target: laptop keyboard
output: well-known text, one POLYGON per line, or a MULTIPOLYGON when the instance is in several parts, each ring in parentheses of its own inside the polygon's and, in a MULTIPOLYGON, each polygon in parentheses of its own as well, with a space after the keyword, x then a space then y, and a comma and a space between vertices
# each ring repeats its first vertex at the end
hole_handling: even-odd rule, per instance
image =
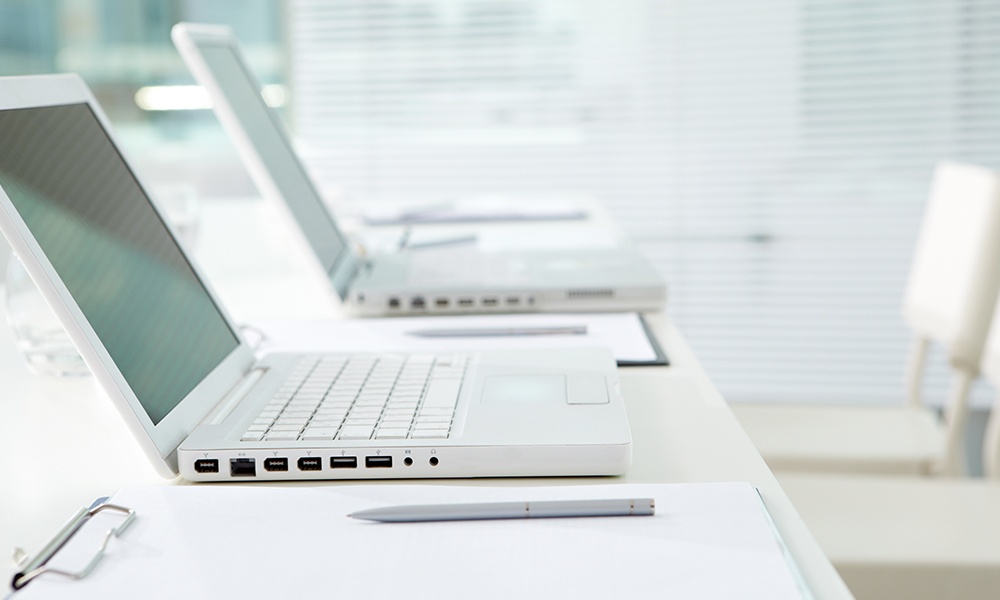
POLYGON ((242 436, 242 441, 280 441, 446 439, 450 435, 467 359, 467 355, 448 355, 440 356, 421 354, 347 357, 339 356, 307 356, 302 359, 285 382, 242 436))

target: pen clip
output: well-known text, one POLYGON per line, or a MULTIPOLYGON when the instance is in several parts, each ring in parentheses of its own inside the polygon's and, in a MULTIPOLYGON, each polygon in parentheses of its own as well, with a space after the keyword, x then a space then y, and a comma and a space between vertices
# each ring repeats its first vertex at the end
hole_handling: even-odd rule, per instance
POLYGON ((94 507, 82 509, 64 526, 39 554, 36 558, 28 562, 23 550, 19 548, 15 550, 15 557, 20 559, 20 565, 28 565, 14 576, 11 584, 14 590, 18 590, 37 577, 45 573, 52 573, 76 579, 82 579, 91 573, 103 556, 111 538, 119 536, 134 520, 135 510, 108 503, 102 503, 94 507), (105 510, 119 512, 126 515, 125 519, 115 527, 107 530, 97 550, 89 562, 80 570, 75 572, 51 567, 47 564, 83 526, 92 517, 105 510))

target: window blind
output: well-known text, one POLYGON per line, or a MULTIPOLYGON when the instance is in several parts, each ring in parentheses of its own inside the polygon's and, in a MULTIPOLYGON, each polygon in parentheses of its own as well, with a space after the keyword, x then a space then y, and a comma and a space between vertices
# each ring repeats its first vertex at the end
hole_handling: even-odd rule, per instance
MULTIPOLYGON (((934 164, 946 158, 1000 168, 1000 4, 984 0, 881 0, 873 3, 821 0, 622 0, 618 2, 494 0, 292 0, 289 10, 294 120, 302 151, 321 184, 365 203, 400 197, 434 200, 483 193, 578 193, 595 195, 665 276, 669 286, 668 310, 725 396, 732 401, 899 403, 909 337, 900 315, 903 290, 934 164)), ((944 398, 947 373, 939 366, 928 376, 931 400, 944 398)), ((993 393, 977 388, 976 396, 985 402, 993 393)))

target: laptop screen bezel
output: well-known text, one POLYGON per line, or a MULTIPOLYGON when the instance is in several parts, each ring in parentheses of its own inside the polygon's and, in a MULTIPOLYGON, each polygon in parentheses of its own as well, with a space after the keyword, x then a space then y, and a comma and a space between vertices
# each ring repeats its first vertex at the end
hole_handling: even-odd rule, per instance
POLYGON ((276 205, 284 206, 304 234, 306 225, 300 221, 292 204, 299 202, 314 202, 320 205, 330 219, 330 224, 345 245, 336 256, 323 256, 324 252, 304 235, 315 257, 323 269, 341 300, 347 299, 351 282, 362 264, 362 260, 338 224, 334 214, 327 206, 297 154, 276 112, 268 107, 268 114, 277 132, 304 175, 311 198, 288 198, 282 191, 263 157, 246 130, 246 125, 232 107, 213 70, 203 54, 204 48, 224 48, 232 54, 243 73, 255 87, 259 87, 230 28, 225 26, 184 23, 178 23, 172 29, 171 35, 174 43, 196 81, 208 92, 213 104, 213 110, 232 140, 259 192, 276 205))
MULTIPOLYGON (((198 266, 182 245, 178 247, 236 339, 236 346, 165 416, 155 425, 130 386, 4 190, 0 187, 0 228, 42 294, 57 316, 85 362, 123 417, 143 449, 162 475, 173 476, 178 472, 176 450, 179 445, 251 368, 255 361, 254 353, 242 337, 198 266)), ((108 119, 85 83, 76 74, 0 78, 0 111, 22 109, 86 104, 157 214, 175 239, 176 234, 157 202, 150 194, 115 138, 108 119)))

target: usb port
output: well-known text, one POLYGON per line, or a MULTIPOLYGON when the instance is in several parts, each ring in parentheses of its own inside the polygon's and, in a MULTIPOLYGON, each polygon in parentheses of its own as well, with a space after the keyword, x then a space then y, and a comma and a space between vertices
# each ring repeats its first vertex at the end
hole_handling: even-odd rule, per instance
POLYGON ((471 298, 461 298, 458 300, 458 304, 463 307, 469 307, 473 306, 474 302, 475 301, 471 298))
POLYGON ((322 470, 322 460, 318 457, 303 457, 298 459, 297 464, 299 471, 317 471, 322 470))
POLYGON ((287 458, 281 458, 274 457, 265 459, 264 464, 265 471, 288 471, 289 463, 287 458))
POLYGON ((219 473, 219 461, 216 459, 199 459, 195 461, 194 466, 195 471, 199 473, 219 473))
POLYGON ((411 299, 411 308, 415 310, 421 310, 425 308, 426 304, 425 299, 422 297, 418 296, 411 299))
POLYGON ((331 457, 330 466, 332 469, 357 468, 358 464, 357 457, 350 457, 343 456, 339 457, 331 457))
POLYGON ((482 298, 482 304, 485 306, 496 306, 498 303, 498 299, 492 297, 482 298))
POLYGON ((520 297, 515 296, 511 296, 506 299, 506 303, 509 305, 518 305, 520 302, 520 297))
POLYGON ((230 459, 231 477, 256 477, 256 470, 255 459, 251 458, 235 458, 230 459))
POLYGON ((369 456, 365 458, 366 468, 388 468, 392 467, 392 456, 369 456))
POLYGON ((400 300, 397 298, 393 297, 388 300, 388 304, 389 308, 394 309, 398 309, 400 306, 400 300))
POLYGON ((437 298, 435 301, 435 305, 439 308, 447 308, 449 305, 449 299, 447 298, 437 298))

